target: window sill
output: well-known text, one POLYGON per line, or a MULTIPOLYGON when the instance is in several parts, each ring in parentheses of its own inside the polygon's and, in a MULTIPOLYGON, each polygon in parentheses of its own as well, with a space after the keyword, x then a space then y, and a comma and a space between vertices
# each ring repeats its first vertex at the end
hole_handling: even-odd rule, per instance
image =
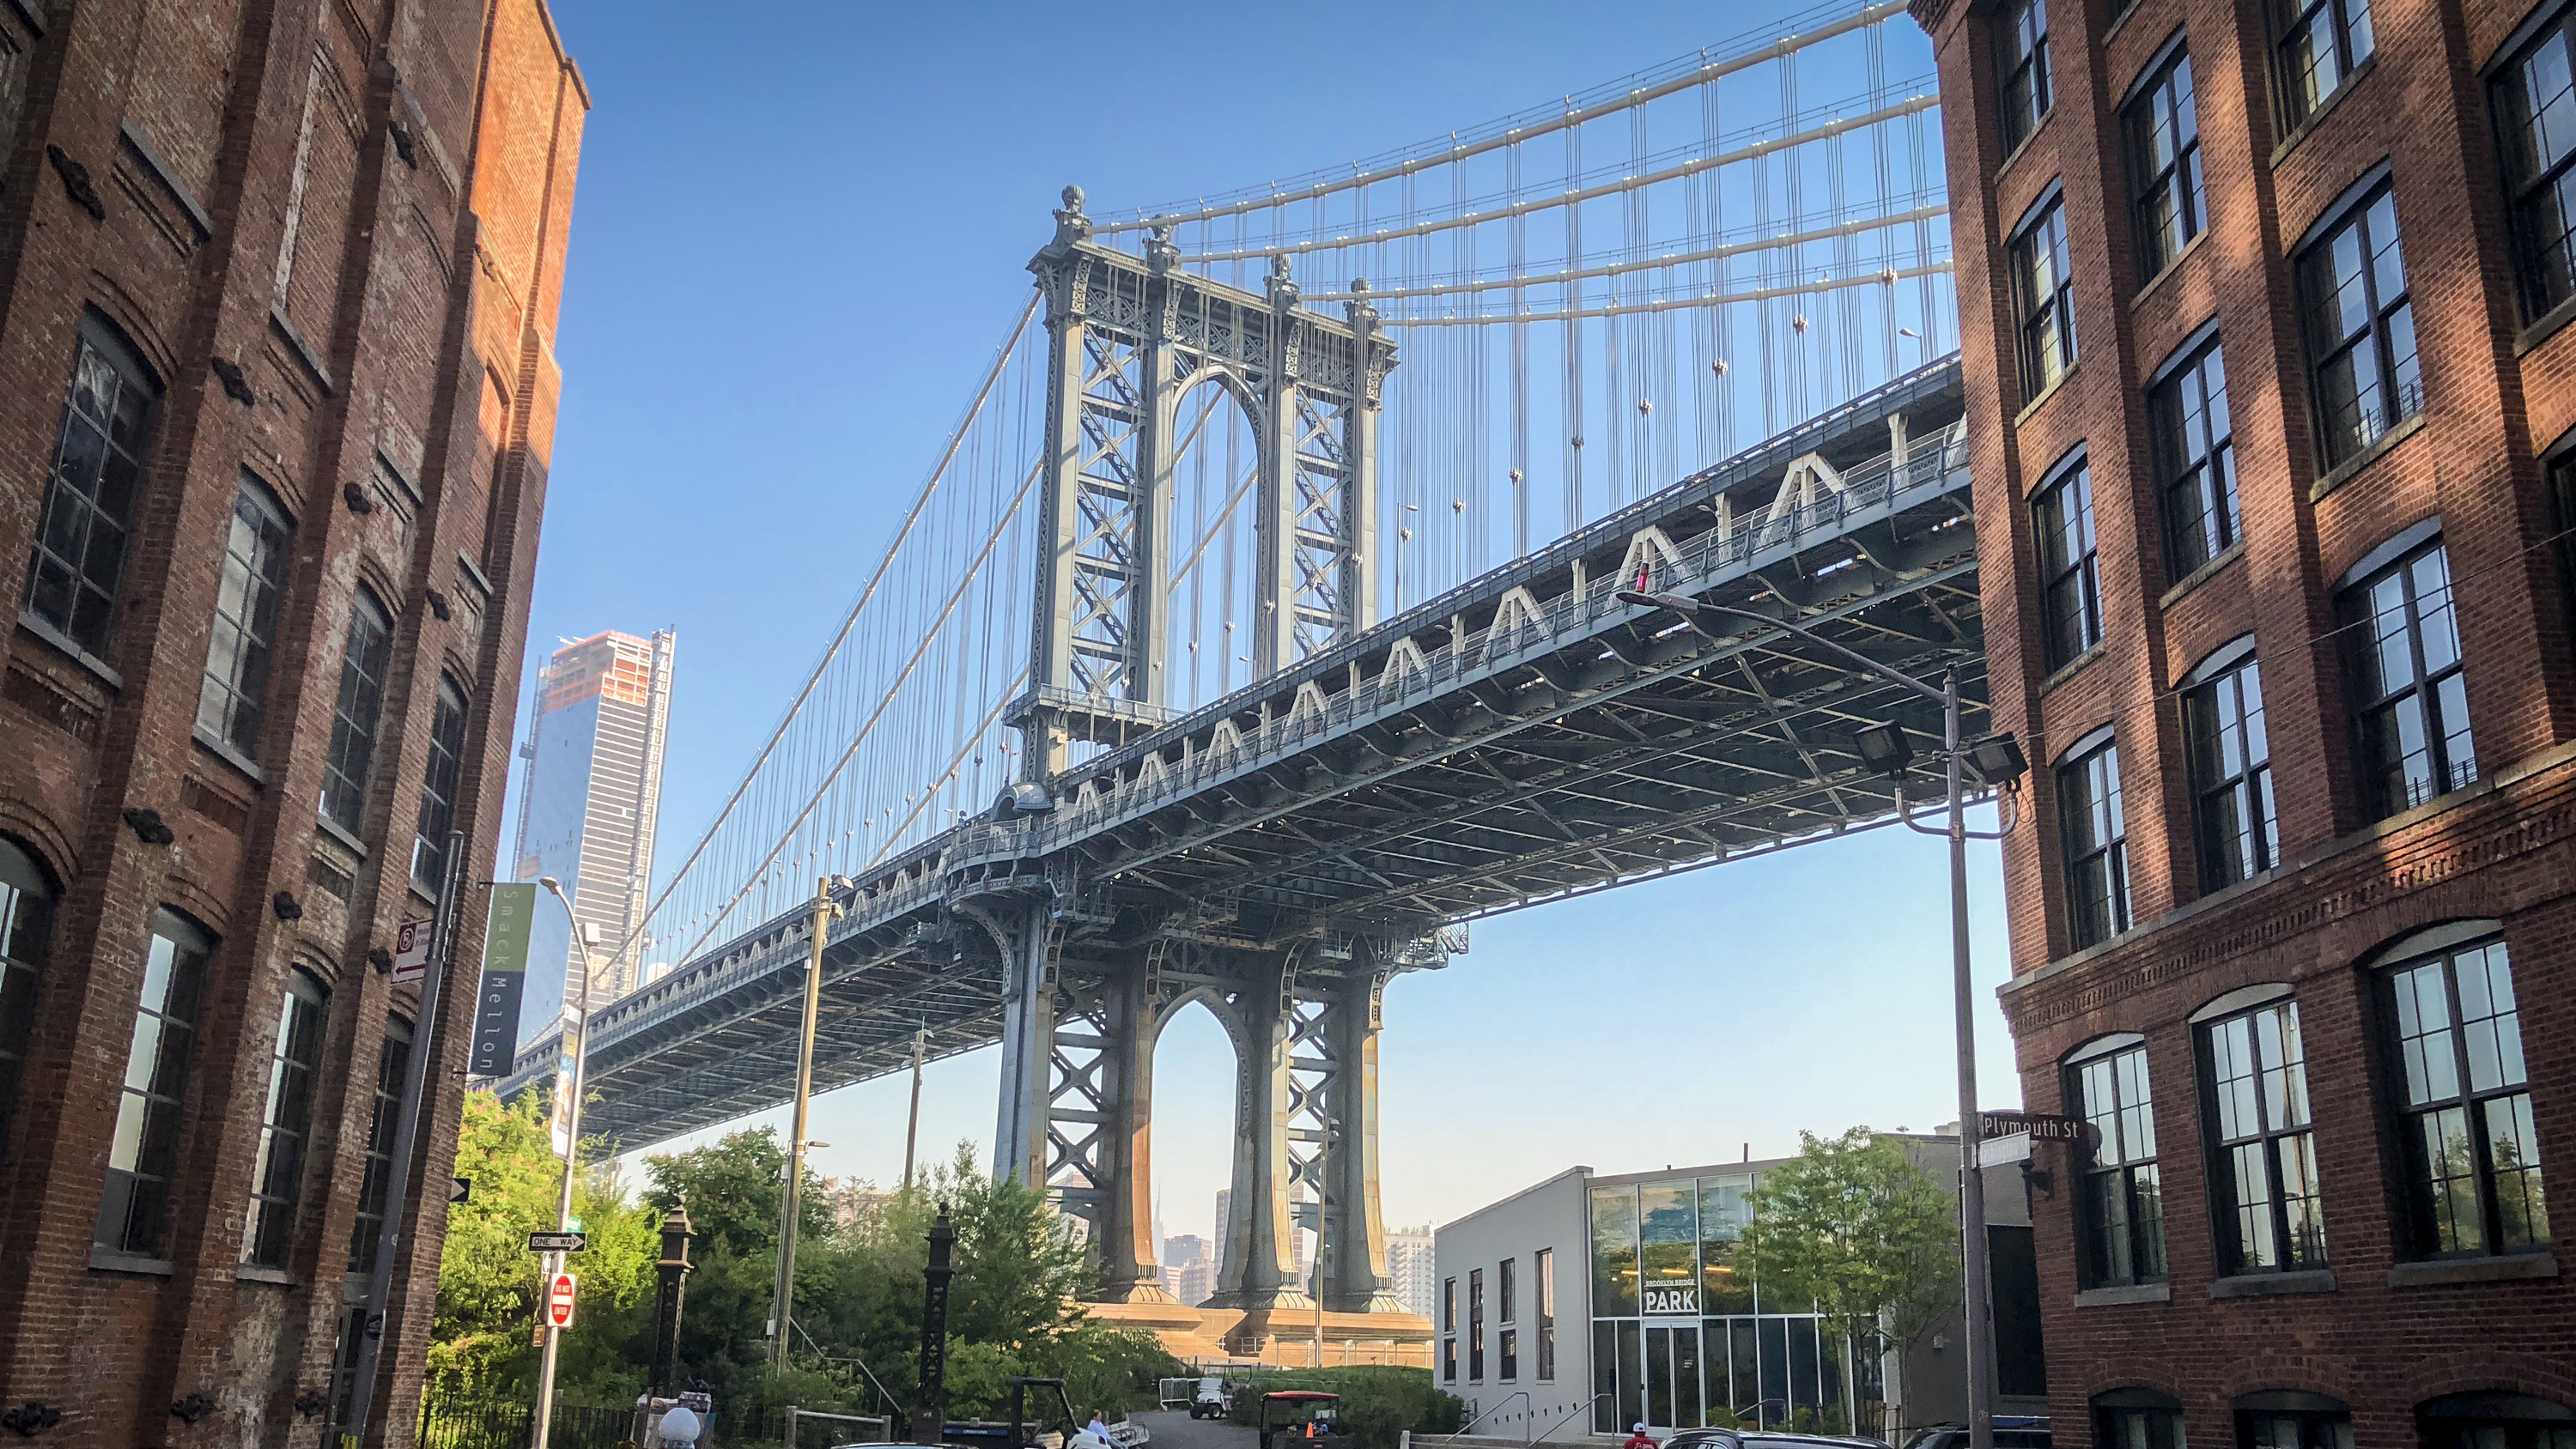
POLYGON ((2034 144, 2045 131, 2054 114, 2053 104, 2049 111, 2042 114, 2034 124, 2031 133, 2005 157, 1994 172, 1994 180, 1997 185, 2013 170, 2017 162, 2031 150, 2034 144))
POLYGON ((2354 68, 2335 89, 2329 94, 2275 146, 2266 164, 2276 170, 2295 148, 2317 129, 2327 117, 2358 84, 2376 70, 2377 54, 2375 49, 2373 54, 2354 68))
POLYGON ((2447 1259, 2394 1264, 2389 1270, 2388 1283, 2393 1288, 2477 1282, 2541 1279, 2555 1279, 2561 1275, 2554 1253, 2540 1252, 2478 1258, 2447 1259))
POLYGON ((316 824, 341 845, 354 852, 361 859, 367 858, 368 847, 353 833, 326 817, 316 814, 316 824))
POLYGON ((2139 0, 2114 0, 2120 7, 2104 30, 2096 44, 2097 49, 2107 47, 2115 36, 2121 31, 2140 8, 2139 0))
POLYGON ((2310 490, 2311 503, 2320 501, 2421 430, 2425 424, 2425 411, 2420 410, 2390 428, 2361 452, 2339 464, 2316 482, 2310 490))
POLYGON ((2041 682, 2038 693, 2043 697, 2106 654, 2106 641, 2097 641, 2077 656, 2052 672, 2041 682))
POLYGON ((33 613, 22 608, 19 618, 20 625, 94 675, 111 688, 121 693, 123 686, 121 675, 104 661, 91 654, 79 644, 33 613))
POLYGON ((2242 557, 2245 545, 2242 537, 2166 590, 2159 598, 2159 608, 2168 609, 2242 557))
POLYGON ((297 1286, 298 1280, 286 1270, 244 1264, 237 1268, 236 1277, 238 1281, 253 1282, 289 1287, 297 1286))
POLYGON ((113 1249, 94 1243, 90 1256, 90 1266, 93 1270, 166 1277, 174 1276, 175 1266, 171 1261, 113 1249))
POLYGON ((2077 373, 2080 367, 2080 360, 2066 367, 2060 374, 2026 402, 2013 419, 2013 426, 2017 431, 2042 407, 2062 389, 2077 373))
POLYGON ((2572 295, 2517 332, 2513 346, 2514 354, 2518 358, 2541 346, 2559 331, 2572 319, 2576 319, 2576 295, 2572 295))
POLYGON ((199 726, 192 728, 192 737, 196 743, 248 778, 255 785, 265 785, 265 776, 260 767, 228 743, 199 726))
POLYGON ((312 376, 327 396, 335 393, 333 379, 322 356, 289 320, 281 308, 273 305, 268 316, 272 326, 288 344, 298 360, 312 376))
POLYGON ((2331 1269, 2268 1273, 2252 1273, 2216 1279, 2211 1283, 2210 1296, 2214 1299, 2256 1297, 2335 1292, 2338 1286, 2331 1269))
POLYGON ((2078 1307, 2093 1307, 2170 1302, 2170 1285, 2167 1281, 2105 1287, 2080 1291, 2074 1295, 2073 1304, 2078 1307))
POLYGON ((2129 306, 2134 311, 2143 304, 2183 267, 2183 263, 2196 253, 2210 233, 2210 228, 2204 223, 2201 229, 2157 272, 2145 281, 2133 296, 2129 306))
POLYGON ((434 911, 438 903, 434 887, 413 878, 409 883, 409 892, 417 900, 434 911))

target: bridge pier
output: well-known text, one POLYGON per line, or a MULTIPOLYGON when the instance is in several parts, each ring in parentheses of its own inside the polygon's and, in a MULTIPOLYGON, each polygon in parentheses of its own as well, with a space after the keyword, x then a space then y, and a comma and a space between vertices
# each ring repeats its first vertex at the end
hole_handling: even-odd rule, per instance
POLYGON ((1406 1312, 1395 1296, 1387 1262, 1379 1188, 1378 1042, 1382 1026, 1382 993, 1392 972, 1379 962, 1366 974, 1346 980, 1329 1016, 1328 1033, 1337 1067, 1326 1093, 1326 1109, 1335 1130, 1324 1168, 1327 1210, 1318 1250, 1325 1308, 1338 1313, 1406 1312))
POLYGON ((1290 949, 1264 981, 1257 978, 1238 994, 1237 1069, 1234 1148, 1228 1221, 1219 1225, 1221 1252, 1216 1293, 1205 1306, 1254 1310, 1310 1306, 1311 1302, 1296 1283, 1289 1211, 1292 1165, 1289 1145, 1291 1005, 1298 949, 1290 949))

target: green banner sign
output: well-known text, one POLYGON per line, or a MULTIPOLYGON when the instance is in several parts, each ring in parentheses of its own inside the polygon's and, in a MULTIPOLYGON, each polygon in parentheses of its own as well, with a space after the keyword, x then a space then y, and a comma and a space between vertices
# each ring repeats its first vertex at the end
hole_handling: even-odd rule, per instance
POLYGON ((469 1069, 471 1076, 503 1076, 509 1074, 514 1059, 538 888, 534 883, 501 883, 492 887, 482 976, 469 1069))

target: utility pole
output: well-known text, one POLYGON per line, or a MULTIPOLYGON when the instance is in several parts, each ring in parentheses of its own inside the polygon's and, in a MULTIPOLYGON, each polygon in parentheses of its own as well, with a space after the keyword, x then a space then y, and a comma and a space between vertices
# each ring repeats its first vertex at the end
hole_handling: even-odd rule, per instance
POLYGON ((392 1282, 402 1240, 411 1175, 430 1064, 438 1047, 438 1012, 456 932, 456 918, 465 886, 466 836, 452 829, 448 836, 440 899, 433 918, 431 948, 400 1102, 374 1262, 355 1356, 351 1407, 347 1424, 341 1426, 343 1445, 355 1449, 364 1442, 372 1410, 392 1282))
MULTIPOLYGON (((541 876, 537 884, 560 902, 570 923, 572 944, 582 959, 582 980, 571 1041, 573 1055, 569 1085, 570 1103, 561 1109, 566 1123, 566 1154, 559 1194, 558 1231, 573 1231, 573 1207, 578 1161, 592 988, 598 962, 590 949, 598 940, 597 924, 582 922, 558 879, 541 876)), ((549 1449, 551 1415, 562 1330, 545 1321, 531 1449, 549 1449)), ((558 1251, 545 1255, 543 1281, 550 1284, 564 1266, 565 1255, 558 1251)))
POLYGON ((818 878, 812 918, 812 936, 805 987, 790 1146, 782 1202, 778 1265, 770 1327, 771 1344, 770 1361, 773 1372, 786 1369, 791 1340, 792 1290, 813 1061, 818 1024, 823 961, 829 923, 837 912, 831 894, 835 877, 818 878))
POLYGON ((926 1028, 915 1031, 910 1103, 901 1187, 908 1193, 913 1181, 924 1063, 928 1033, 926 1028))

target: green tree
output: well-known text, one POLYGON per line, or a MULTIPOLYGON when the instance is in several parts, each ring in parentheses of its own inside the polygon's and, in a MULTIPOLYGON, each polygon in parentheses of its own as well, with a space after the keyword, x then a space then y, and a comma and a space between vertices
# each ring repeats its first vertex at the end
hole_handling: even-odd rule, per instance
POLYGON ((1956 1303, 1960 1286, 1956 1224, 1949 1192, 1907 1156, 1900 1142, 1857 1126, 1830 1141, 1802 1131, 1800 1156, 1764 1175, 1752 1196, 1753 1216, 1743 1230, 1738 1252, 1751 1265, 1767 1301, 1812 1299, 1824 1314, 1841 1322, 1848 1343, 1882 1330, 1890 1348, 1908 1348, 1956 1303))
MULTIPOLYGON (((536 1328, 544 1259, 526 1250, 527 1233, 554 1229, 563 1162, 551 1150, 543 1100, 533 1092, 508 1105, 486 1091, 465 1097, 455 1171, 475 1184, 471 1200, 450 1210, 443 1246, 428 1366, 432 1394, 440 1397, 524 1400, 533 1390, 537 1365, 536 1328)), ((649 1328, 660 1214, 633 1202, 598 1141, 583 1143, 583 1165, 576 1180, 575 1209, 590 1242, 572 1262, 580 1289, 574 1326, 564 1337, 557 1381, 567 1402, 629 1403, 642 1382, 640 1358, 629 1354, 629 1341, 649 1328)))

